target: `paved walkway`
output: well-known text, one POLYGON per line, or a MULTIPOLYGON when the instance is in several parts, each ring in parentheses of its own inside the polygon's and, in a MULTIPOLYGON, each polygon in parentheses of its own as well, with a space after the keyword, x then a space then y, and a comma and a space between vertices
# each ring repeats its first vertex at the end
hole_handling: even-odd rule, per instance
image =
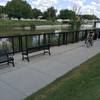
POLYGON ((21 58, 21 54, 16 54, 15 57, 15 68, 14 68, 11 66, 8 67, 5 65, 0 66, 0 100, 21 100, 28 96, 34 92, 38 91, 40 89, 49 84, 56 79, 74 68, 82 63, 91 57, 95 55, 99 52, 100 52, 100 40, 97 40, 94 44, 94 46, 90 48, 88 48, 84 47, 82 42, 77 43, 66 46, 55 47, 51 48, 52 56, 46 55, 43 56, 42 54, 34 55, 37 53, 33 53, 32 56, 34 57, 30 57, 30 62, 24 61, 22 63, 21 58))

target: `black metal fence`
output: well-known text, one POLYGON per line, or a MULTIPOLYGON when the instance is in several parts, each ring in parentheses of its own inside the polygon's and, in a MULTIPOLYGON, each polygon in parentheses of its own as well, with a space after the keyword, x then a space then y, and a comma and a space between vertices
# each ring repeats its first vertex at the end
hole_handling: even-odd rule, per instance
MULTIPOLYGON (((50 46, 55 46, 66 45, 70 43, 74 43, 80 41, 84 41, 82 40, 86 39, 87 35, 87 33, 91 31, 91 29, 89 30, 83 30, 77 31, 63 32, 53 33, 37 34, 26 35, 12 36, 1 36, 0 39, 7 39, 12 45, 12 52, 10 53, 15 53, 20 52, 26 48, 37 47, 41 46, 42 45, 50 43, 52 45, 50 46)), ((100 30, 98 29, 94 29, 95 35, 94 39, 100 38, 100 30)))

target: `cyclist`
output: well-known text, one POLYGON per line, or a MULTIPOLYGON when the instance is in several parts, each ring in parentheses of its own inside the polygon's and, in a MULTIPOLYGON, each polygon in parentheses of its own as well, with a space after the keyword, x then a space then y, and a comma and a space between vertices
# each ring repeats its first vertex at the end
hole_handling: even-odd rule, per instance
POLYGON ((93 33, 92 31, 88 33, 87 38, 85 42, 85 44, 88 46, 86 47, 90 46, 93 46, 93 42, 94 32, 93 33))

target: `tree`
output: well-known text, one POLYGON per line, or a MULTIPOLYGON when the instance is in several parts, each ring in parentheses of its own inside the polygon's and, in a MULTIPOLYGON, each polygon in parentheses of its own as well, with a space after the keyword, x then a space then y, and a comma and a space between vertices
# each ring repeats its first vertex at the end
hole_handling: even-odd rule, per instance
POLYGON ((56 14, 57 10, 55 9, 53 8, 55 7, 51 7, 47 9, 48 10, 43 13, 43 18, 54 21, 56 18, 56 14))
POLYGON ((71 27, 68 29, 71 30, 69 29, 74 30, 80 30, 80 28, 83 23, 83 21, 81 15, 81 7, 76 6, 78 5, 73 5, 73 10, 75 14, 75 15, 70 22, 71 27))
POLYGON ((20 21, 20 18, 31 18, 32 16, 32 11, 31 7, 26 1, 22 0, 14 0, 7 2, 7 3, 5 7, 7 15, 8 13, 9 18, 14 17, 14 18, 18 18, 20 21))
POLYGON ((32 8, 32 13, 34 18, 39 18, 37 17, 42 16, 42 14, 41 10, 34 8, 33 10, 32 8))
POLYGON ((64 19, 68 19, 72 20, 75 16, 75 12, 71 10, 65 9, 64 10, 60 10, 60 13, 59 18, 64 19))
POLYGON ((80 30, 80 28, 83 22, 82 21, 81 17, 77 15, 70 21, 71 28, 70 26, 71 31, 72 30, 80 30))
POLYGON ((43 13, 43 19, 48 19, 48 13, 49 12, 45 11, 43 13))
POLYGON ((96 18, 98 17, 94 15, 90 15, 86 14, 87 15, 81 15, 82 17, 82 19, 93 20, 98 20, 100 18, 96 18))
POLYGON ((4 6, 0 6, 0 14, 4 13, 4 6))

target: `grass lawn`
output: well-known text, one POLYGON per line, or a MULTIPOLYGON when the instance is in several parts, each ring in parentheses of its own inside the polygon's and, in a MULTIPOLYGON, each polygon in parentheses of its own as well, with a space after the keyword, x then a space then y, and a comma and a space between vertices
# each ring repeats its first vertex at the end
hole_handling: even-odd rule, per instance
POLYGON ((32 21, 34 20, 28 20, 30 21, 26 20, 28 21, 18 20, 20 21, 16 20, 4 20, 0 19, 0 36, 5 35, 13 35, 28 34, 32 34, 36 33, 34 34, 39 33, 48 33, 49 30, 35 30, 35 26, 48 25, 61 25, 61 23, 56 21, 55 22, 47 20, 48 21, 42 21, 36 20, 32 21), (26 26, 30 26, 34 29, 30 30, 24 30, 23 28, 26 26), (17 29, 15 29, 19 27, 22 29, 17 29), (46 31, 48 32, 45 32, 46 31))
POLYGON ((90 59, 84 63, 82 64, 78 67, 74 69, 60 78, 55 81, 51 84, 42 89, 34 94, 33 94, 24 100, 100 100, 100 54, 99 54, 94 57, 90 59))
POLYGON ((16 20, 0 20, 0 27, 10 26, 8 27, 17 26, 29 26, 33 24, 34 25, 60 25, 62 24, 56 21, 55 22, 51 21, 47 20, 49 21, 40 21, 36 20, 32 21, 33 20, 29 21, 25 21, 19 20, 20 21, 16 20))

